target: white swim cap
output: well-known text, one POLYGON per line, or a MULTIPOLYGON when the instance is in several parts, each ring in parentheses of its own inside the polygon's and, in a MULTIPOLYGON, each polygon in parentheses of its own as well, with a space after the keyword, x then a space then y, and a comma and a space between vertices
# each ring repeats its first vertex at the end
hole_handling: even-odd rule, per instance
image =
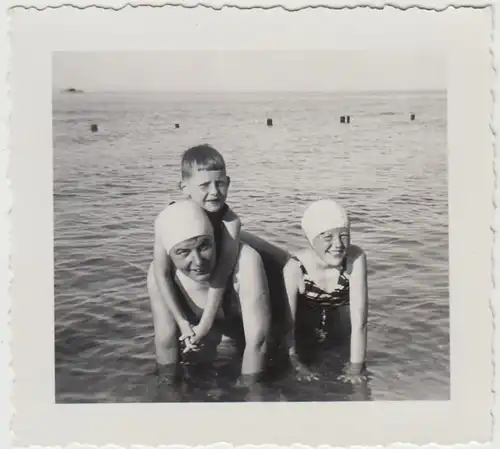
POLYGON ((324 199, 315 202, 308 206, 304 213, 301 224, 308 240, 312 243, 313 239, 320 234, 330 229, 334 228, 349 227, 350 225, 348 215, 344 208, 334 201, 328 199, 324 199))
POLYGON ((198 205, 191 200, 180 200, 166 207, 161 214, 159 225, 160 227, 161 238, 167 252, 169 252, 176 245, 185 240, 204 235, 209 235, 213 236, 213 228, 209 219, 205 211, 198 205))

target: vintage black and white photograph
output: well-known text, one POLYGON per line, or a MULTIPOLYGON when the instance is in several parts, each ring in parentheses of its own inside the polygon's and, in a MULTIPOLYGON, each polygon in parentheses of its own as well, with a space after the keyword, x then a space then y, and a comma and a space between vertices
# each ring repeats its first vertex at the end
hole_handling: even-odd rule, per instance
POLYGON ((426 49, 412 52, 194 52, 54 53, 53 76, 55 325, 56 401, 64 402, 181 401, 308 401, 445 400, 449 398, 449 347, 447 113, 445 66, 442 53, 426 49))
POLYGON ((393 8, 340 10, 309 9, 304 11, 185 8, 172 6, 163 8, 126 8, 122 11, 60 9, 43 12, 21 10, 13 19, 12 151, 11 174, 15 203, 13 208, 12 369, 15 374, 13 431, 18 445, 160 445, 259 444, 331 446, 486 442, 492 430, 492 295, 493 139, 490 125, 492 106, 491 18, 487 10, 405 11, 393 8))

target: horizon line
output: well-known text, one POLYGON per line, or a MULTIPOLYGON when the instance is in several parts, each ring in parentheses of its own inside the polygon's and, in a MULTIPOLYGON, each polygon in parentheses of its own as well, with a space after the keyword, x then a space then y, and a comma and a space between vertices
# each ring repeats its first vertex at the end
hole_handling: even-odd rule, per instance
POLYGON ((357 93, 361 92, 365 93, 370 92, 376 93, 383 92, 445 92, 448 87, 424 88, 413 88, 401 89, 403 88, 389 89, 364 88, 356 89, 339 89, 335 90, 325 89, 321 90, 297 89, 291 90, 269 89, 260 89, 252 90, 242 89, 238 90, 234 89, 228 90, 193 90, 181 89, 177 90, 159 89, 87 89, 80 87, 53 87, 51 91, 61 93, 137 93, 159 93, 180 94, 185 93, 204 94, 208 94, 212 93, 217 94, 246 93, 314 93, 357 93), (79 92, 68 92, 69 89, 75 89, 79 92))

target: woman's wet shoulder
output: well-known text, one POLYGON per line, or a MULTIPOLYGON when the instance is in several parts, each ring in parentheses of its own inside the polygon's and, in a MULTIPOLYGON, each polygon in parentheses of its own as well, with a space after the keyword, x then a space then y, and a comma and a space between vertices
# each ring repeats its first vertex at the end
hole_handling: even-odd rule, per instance
POLYGON ((245 262, 255 262, 262 261, 262 259, 258 251, 248 244, 244 242, 240 242, 239 255, 239 261, 243 260, 245 262))

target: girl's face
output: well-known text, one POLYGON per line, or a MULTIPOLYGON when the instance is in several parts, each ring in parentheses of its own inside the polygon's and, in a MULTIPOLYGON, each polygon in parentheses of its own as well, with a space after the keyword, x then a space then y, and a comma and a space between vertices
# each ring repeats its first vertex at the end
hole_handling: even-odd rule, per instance
POLYGON ((342 262, 345 256, 350 243, 350 230, 346 226, 341 228, 332 228, 320 234, 314 238, 311 245, 318 257, 328 265, 338 267, 342 262))

